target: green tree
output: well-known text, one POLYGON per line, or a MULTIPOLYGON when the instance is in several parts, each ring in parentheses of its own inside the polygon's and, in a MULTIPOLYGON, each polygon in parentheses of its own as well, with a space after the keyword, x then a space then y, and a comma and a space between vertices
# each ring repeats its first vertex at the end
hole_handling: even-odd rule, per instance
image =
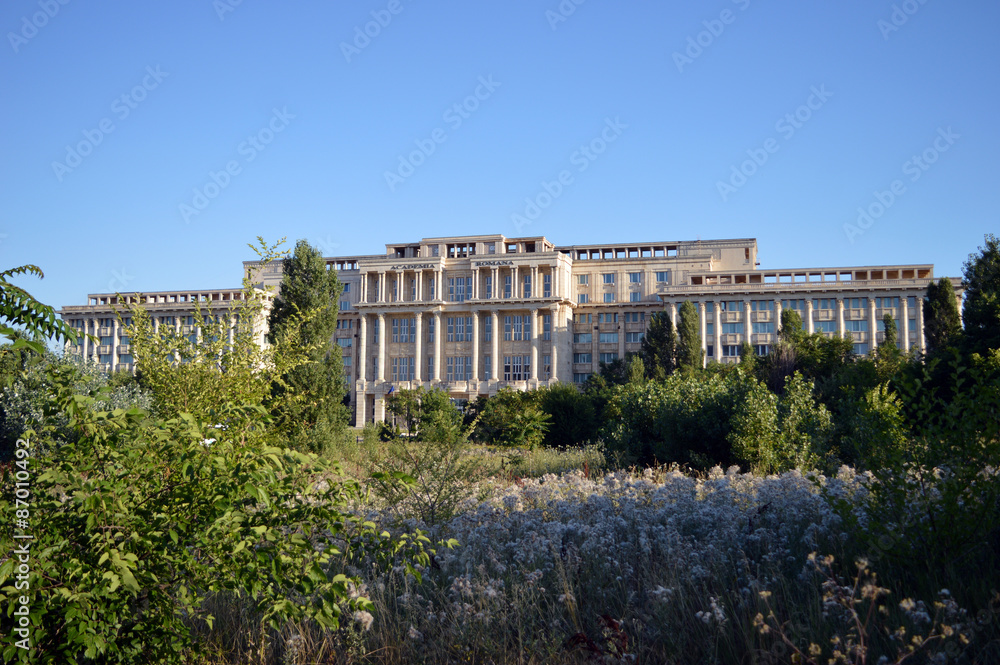
POLYGON ((559 447, 578 445, 596 439, 596 431, 598 426, 597 413, 589 396, 579 391, 575 386, 565 383, 557 383, 551 386, 538 390, 539 406, 550 417, 550 424, 543 440, 544 446, 559 447))
POLYGON ((534 448, 542 442, 549 427, 550 417, 538 406, 538 396, 531 392, 523 392, 507 387, 502 389, 495 395, 488 398, 483 406, 476 406, 479 415, 475 430, 475 438, 482 442, 495 445, 528 448, 534 448))
POLYGON ((429 390, 420 388, 395 390, 387 399, 387 410, 404 421, 407 431, 411 436, 415 435, 421 440, 431 440, 452 439, 461 435, 462 416, 458 408, 453 404, 446 391, 438 389, 429 390))
POLYGON ((961 323, 953 286, 948 278, 943 277, 937 282, 932 282, 928 285, 926 294, 922 304, 923 308, 925 344, 928 354, 932 354, 955 343, 961 333, 961 323))
POLYGON ((898 336, 896 322, 891 314, 886 313, 883 317, 884 338, 875 351, 875 363, 882 381, 886 381, 892 378, 899 369, 904 355, 898 347, 898 336))
POLYGON ((681 306, 679 312, 677 355, 677 367, 681 370, 688 373, 702 367, 704 354, 700 332, 700 323, 698 311, 691 301, 685 301, 681 306))
POLYGON ((347 392, 340 349, 333 341, 339 308, 339 298, 343 289, 336 272, 327 266, 321 253, 304 240, 298 240, 293 255, 283 260, 283 279, 268 319, 268 340, 272 343, 291 326, 298 326, 303 344, 310 348, 309 363, 298 366, 286 373, 275 387, 277 394, 290 391, 304 399, 283 402, 275 414, 280 427, 296 446, 319 451, 342 430, 349 420, 349 414, 343 402, 347 392), (307 321, 299 321, 305 312, 314 313, 307 321))
POLYGON ((992 233, 985 236, 985 246, 979 248, 978 254, 971 254, 964 265, 963 285, 965 292, 965 299, 963 309, 963 320, 966 337, 970 345, 971 350, 982 353, 990 349, 1000 348, 1000 242, 992 233))
POLYGON ((662 380, 674 372, 677 348, 677 339, 672 322, 667 312, 659 311, 651 315, 649 324, 642 339, 640 353, 642 357, 648 377, 655 380, 662 380))

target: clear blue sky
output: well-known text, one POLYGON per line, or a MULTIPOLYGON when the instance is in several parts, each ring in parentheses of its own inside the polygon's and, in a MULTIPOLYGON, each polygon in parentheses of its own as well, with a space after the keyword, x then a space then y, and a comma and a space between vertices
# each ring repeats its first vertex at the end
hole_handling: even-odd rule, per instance
POLYGON ((984 0, 715 1, 702 3, 594 0, 496 1, 366 0, 362 2, 185 0, 169 3, 6 0, 0 9, 0 251, 3 267, 34 262, 47 278, 19 282, 54 307, 84 303, 88 292, 234 287, 254 237, 308 239, 329 254, 380 254, 385 243, 461 234, 545 235, 557 244, 757 237, 762 268, 934 262, 938 275, 959 275, 962 262, 998 224, 1000 5, 984 0), (561 192, 547 201, 543 184, 565 172, 561 192), (857 227, 859 206, 876 212, 882 214, 857 227), (527 209, 526 198, 549 205, 538 214, 527 209), (529 212, 535 218, 525 226, 511 218, 529 212))

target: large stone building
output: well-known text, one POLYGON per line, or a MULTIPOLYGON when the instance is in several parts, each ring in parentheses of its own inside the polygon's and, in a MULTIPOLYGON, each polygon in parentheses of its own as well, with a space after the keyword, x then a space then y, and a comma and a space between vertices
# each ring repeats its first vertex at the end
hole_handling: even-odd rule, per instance
MULTIPOLYGON (((758 270, 755 239, 556 246, 543 237, 509 238, 499 235, 427 238, 415 243, 387 244, 385 254, 326 258, 344 285, 335 340, 344 353, 345 376, 350 377, 356 424, 383 419, 389 388, 441 387, 460 400, 493 394, 506 385, 525 390, 559 381, 581 383, 604 363, 638 350, 651 313, 666 310, 676 324, 680 304, 689 299, 699 310, 701 338, 707 362, 735 362, 745 341, 763 355, 774 342, 782 308, 799 310, 808 331, 852 336, 857 354, 867 354, 882 340, 882 316, 889 312, 896 320, 902 349, 924 349, 921 299, 934 275, 931 264, 801 269, 758 270)), ((90 306, 64 308, 61 315, 73 324, 112 333, 97 355, 111 367, 129 367, 109 307, 113 294, 90 295, 90 306)), ((189 319, 192 297, 223 304, 239 290, 151 294, 153 309, 166 308, 159 316, 189 319), (188 301, 162 301, 187 295, 188 301)), ((281 279, 281 264, 244 263, 262 286, 278 286, 281 279)), ((960 281, 952 281, 960 298, 960 281)))

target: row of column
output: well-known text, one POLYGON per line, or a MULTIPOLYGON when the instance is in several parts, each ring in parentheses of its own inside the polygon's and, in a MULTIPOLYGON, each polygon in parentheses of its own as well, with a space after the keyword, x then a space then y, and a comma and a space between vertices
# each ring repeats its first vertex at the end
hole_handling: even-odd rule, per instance
MULTIPOLYGON (((558 357, 557 329, 559 306, 546 309, 532 309, 529 313, 531 320, 531 368, 530 379, 537 380, 541 341, 540 329, 543 324, 543 317, 547 312, 552 314, 551 339, 551 367, 557 367, 558 357)), ((442 352, 443 337, 446 333, 442 326, 442 311, 432 312, 434 319, 434 335, 433 348, 435 380, 443 380, 446 362, 442 352)), ((499 311, 493 310, 489 312, 491 327, 490 356, 490 375, 493 380, 499 380, 500 337, 503 333, 500 327, 499 311)), ((375 380, 381 382, 386 380, 387 340, 386 313, 375 313, 378 323, 377 369, 375 380)), ((414 357, 414 381, 423 381, 423 313, 406 312, 399 316, 416 319, 414 332, 416 339, 414 357)), ((456 316, 471 316, 472 320, 472 359, 471 381, 479 381, 480 333, 479 310, 468 312, 455 312, 456 316)), ((360 318, 359 342, 359 380, 367 382, 367 323, 368 315, 362 314, 360 318)))
MULTIPOLYGON (((538 266, 512 266, 507 268, 499 267, 474 267, 471 292, 467 293, 467 299, 501 299, 501 292, 500 278, 510 274, 512 283, 511 299, 534 299, 543 297, 543 286, 540 281, 546 274, 551 276, 551 297, 559 297, 559 270, 554 266, 547 272, 540 271, 538 266), (531 296, 525 296, 522 289, 521 277, 531 274, 531 296), (489 291, 482 288, 481 270, 489 270, 491 279, 489 291)), ((398 293, 398 302, 424 302, 424 269, 395 271, 378 271, 375 283, 375 302, 380 303, 387 302, 387 276, 394 275, 396 280, 398 293), (406 275, 411 273, 415 275, 415 292, 412 298, 407 298, 408 289, 405 283, 406 275)), ((433 272, 433 300, 444 301, 443 282, 443 268, 435 268, 433 272)), ((361 278, 360 291, 361 295, 360 302, 368 303, 370 273, 362 273, 361 278)))

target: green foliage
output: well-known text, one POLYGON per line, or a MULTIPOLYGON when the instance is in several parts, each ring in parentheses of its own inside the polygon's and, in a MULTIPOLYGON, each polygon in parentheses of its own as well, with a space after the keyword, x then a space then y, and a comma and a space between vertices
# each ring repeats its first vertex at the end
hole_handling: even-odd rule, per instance
POLYGON ((339 299, 343 289, 336 271, 328 267, 320 252, 303 240, 298 240, 293 255, 283 260, 283 279, 268 318, 268 341, 273 344, 292 330, 296 330, 303 344, 309 349, 309 362, 289 369, 274 386, 277 396, 291 392, 301 399, 278 401, 274 411, 278 426, 295 447, 319 451, 343 430, 349 419, 349 414, 343 402, 347 391, 340 348, 333 341, 339 308, 339 299))
POLYGON ((962 331, 960 318, 953 285, 948 278, 943 277, 937 282, 931 282, 928 286, 922 305, 923 309, 925 344, 928 356, 936 352, 956 343, 962 331))
POLYGON ((1000 241, 992 233, 985 236, 985 246, 979 248, 978 254, 971 254, 964 265, 963 285, 964 289, 963 323, 965 328, 965 335, 972 350, 982 353, 990 349, 1000 348, 1000 241))
POLYGON ((841 454, 843 461, 867 469, 883 468, 893 459, 901 455, 907 443, 907 432, 902 411, 902 403, 898 397, 887 385, 887 383, 868 390, 861 399, 853 402, 852 413, 846 414, 850 434, 842 439, 842 445, 841 454))
POLYGON ((702 367, 704 355, 700 333, 700 321, 698 311, 691 301, 685 301, 681 306, 679 312, 677 355, 677 368, 685 372, 692 372, 702 367))
MULTIPOLYGON (((250 274, 244 278, 242 298, 234 302, 230 311, 224 315, 216 315, 196 302, 196 319, 202 322, 194 334, 162 327, 156 330, 147 310, 138 301, 127 304, 133 323, 128 327, 141 385, 152 393, 155 412, 165 418, 177 418, 182 413, 189 413, 199 420, 228 425, 242 432, 248 441, 262 442, 271 430, 253 426, 241 413, 227 408, 231 404, 261 406, 271 411, 281 411, 282 407, 307 399, 288 389, 283 379, 291 370, 308 362, 313 349, 302 341, 298 326, 284 326, 271 345, 263 345, 263 319, 267 294, 254 286, 250 274), (274 384, 282 385, 287 389, 279 394, 272 390, 274 384)), ((274 246, 268 247, 261 239, 259 247, 252 246, 266 263, 279 256, 274 246)), ((315 312, 292 315, 296 323, 308 324, 315 312)))
MULTIPOLYGON (((427 564, 423 537, 391 541, 348 512, 345 506, 360 496, 359 484, 341 478, 318 458, 281 448, 248 446, 241 430, 217 426, 187 414, 165 421, 152 420, 141 409, 96 411, 94 398, 73 393, 79 378, 74 367, 52 367, 52 406, 65 413, 76 436, 52 448, 53 425, 26 434, 28 448, 19 448, 18 459, 31 473, 32 534, 29 582, 31 592, 32 662, 46 663, 117 662, 126 663, 181 662, 196 645, 191 626, 214 621, 203 605, 209 594, 225 591, 243 596, 266 625, 276 629, 289 621, 311 621, 321 626, 336 627, 342 610, 370 608, 366 598, 351 596, 345 570, 354 553, 406 554, 409 558, 427 564), (53 454, 37 456, 48 444, 53 454)), ((9 609, 24 591, 15 587, 15 558, 0 564, 0 602, 9 609)), ((268 416, 260 405, 231 405, 225 411, 244 413, 236 420, 265 428, 268 416)), ((4 514, 14 515, 12 477, 7 475, 0 507, 4 514)), ((28 654, 8 642, 3 653, 5 663, 28 654)), ((3 525, 4 542, 11 542, 13 519, 3 525)))
POLYGON ((387 399, 387 409, 389 413, 399 418, 404 422, 408 435, 415 435, 421 440, 454 443, 466 439, 462 429, 462 414, 452 401, 446 391, 439 389, 426 390, 422 386, 415 389, 403 389, 394 391, 387 399))
POLYGON ((35 265, 27 264, 0 272, 0 322, 0 334, 13 340, 13 345, 5 351, 13 351, 23 348, 28 348, 39 354, 43 353, 44 344, 31 338, 36 334, 46 338, 75 342, 78 333, 59 318, 52 307, 38 301, 24 289, 7 281, 14 276, 30 274, 44 279, 43 271, 35 265), (22 327, 28 331, 28 336, 15 336, 15 328, 10 326, 22 327))
POLYGON ((652 313, 646 331, 642 339, 640 351, 648 377, 655 380, 662 380, 674 372, 677 352, 677 337, 675 333, 673 324, 668 313, 664 311, 652 313))
POLYGON ((497 394, 478 403, 473 407, 473 411, 479 415, 473 436, 478 441, 493 445, 531 449, 540 444, 549 428, 550 416, 541 409, 538 403, 538 396, 532 392, 524 392, 504 387, 497 394))
MULTIPOLYGON (((572 385, 564 383, 558 383, 538 390, 539 407, 551 418, 542 443, 548 447, 566 447, 579 445, 595 439, 598 426, 598 416, 591 399, 572 385)), ((632 363, 641 362, 640 358, 635 358, 632 363)))

